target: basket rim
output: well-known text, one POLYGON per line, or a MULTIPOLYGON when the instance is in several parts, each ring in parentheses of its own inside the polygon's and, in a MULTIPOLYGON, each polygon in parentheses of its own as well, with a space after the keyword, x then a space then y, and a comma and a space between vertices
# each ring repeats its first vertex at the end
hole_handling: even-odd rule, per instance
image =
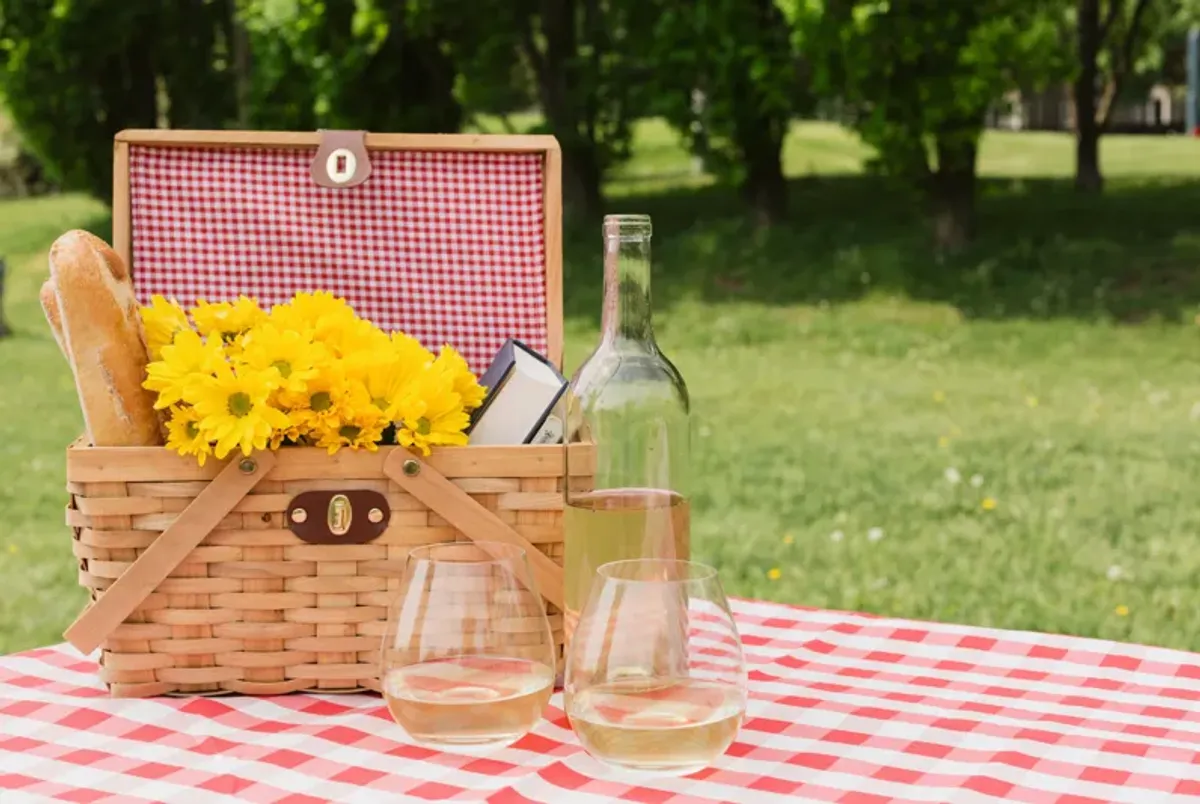
MULTIPOLYGON (((363 478, 383 477, 383 463, 396 451, 412 454, 448 478, 489 477, 563 477, 565 456, 563 444, 495 446, 469 445, 433 447, 430 456, 422 456, 402 446, 391 445, 379 446, 376 451, 343 449, 331 456, 323 447, 287 446, 271 451, 277 460, 266 478, 276 480, 363 478)), ((68 445, 66 452, 66 478, 68 482, 179 482, 214 479, 229 463, 245 459, 240 452, 220 460, 211 458, 201 467, 195 458, 182 456, 164 446, 93 446, 81 435, 68 445)), ((568 446, 571 453, 570 472, 572 476, 589 476, 594 473, 595 447, 592 443, 574 442, 568 446)))
MULTIPOLYGON (((130 128, 118 131, 114 136, 114 143, 171 147, 252 147, 315 148, 322 142, 322 131, 282 131, 130 128)), ((556 137, 548 134, 483 134, 454 133, 440 134, 367 132, 364 143, 369 150, 402 150, 469 151, 561 154, 561 147, 556 137)))

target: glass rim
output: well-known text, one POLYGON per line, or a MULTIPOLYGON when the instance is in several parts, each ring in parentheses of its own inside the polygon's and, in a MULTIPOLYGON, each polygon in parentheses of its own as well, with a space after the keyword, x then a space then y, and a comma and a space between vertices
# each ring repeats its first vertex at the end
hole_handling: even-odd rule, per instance
POLYGON ((492 564, 516 560, 524 560, 528 557, 525 548, 508 542, 483 540, 466 540, 435 543, 417 546, 409 550, 407 558, 414 561, 464 565, 492 564), (477 558, 438 558, 435 553, 451 549, 476 550, 482 554, 477 558))
POLYGON ((719 578, 719 574, 715 567, 705 563, 690 560, 639 558, 607 562, 597 567, 596 574, 606 580, 621 583, 672 584, 683 584, 704 582, 719 578), (682 570, 675 579, 659 579, 632 577, 622 577, 614 573, 621 568, 633 565, 670 567, 682 570))

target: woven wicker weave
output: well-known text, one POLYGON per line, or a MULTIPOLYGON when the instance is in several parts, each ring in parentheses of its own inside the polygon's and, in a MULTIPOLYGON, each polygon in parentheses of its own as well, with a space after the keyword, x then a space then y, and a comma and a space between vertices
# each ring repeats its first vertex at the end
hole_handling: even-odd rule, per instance
MULTIPOLYGON (((384 447, 377 452, 327 454, 314 448, 281 449, 276 461, 248 493, 205 508, 220 521, 102 642, 101 676, 114 696, 137 697, 170 693, 216 693, 275 694, 300 690, 349 691, 378 688, 378 653, 390 595, 398 586, 408 551, 415 546, 468 538, 444 517, 385 473, 390 459, 414 460, 405 450, 384 447), (288 502, 305 490, 361 490, 383 492, 392 510, 388 528, 369 544, 317 545, 305 543, 284 525, 288 502)), ((81 583, 96 599, 174 524, 220 472, 235 469, 217 461, 202 468, 161 448, 95 448, 77 444, 68 450, 67 472, 71 503, 67 511, 81 583)), ((562 447, 446 447, 421 462, 424 475, 438 474, 556 564, 562 565, 562 447)), ((546 605, 561 663, 562 616, 557 605, 546 605)), ((462 499, 449 497, 439 506, 451 517, 462 516, 462 499)), ((519 622, 505 638, 518 656, 524 635, 519 622)), ((587 485, 591 477, 577 476, 572 483, 587 485)), ((571 459, 572 470, 587 461, 571 459)))

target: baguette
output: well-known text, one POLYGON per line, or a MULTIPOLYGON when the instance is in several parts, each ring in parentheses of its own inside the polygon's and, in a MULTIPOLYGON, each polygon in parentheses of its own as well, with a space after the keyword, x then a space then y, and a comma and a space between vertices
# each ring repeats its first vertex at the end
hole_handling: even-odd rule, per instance
POLYGON ((47 279, 42 285, 39 296, 42 308, 52 331, 55 340, 64 356, 70 364, 70 356, 66 346, 63 333, 61 315, 58 305, 57 297, 53 279, 47 279))
POLYGON ((50 249, 49 266, 66 351, 74 373, 78 395, 89 440, 94 446, 146 446, 162 444, 159 416, 154 409, 155 394, 143 387, 148 357, 132 279, 122 259, 106 242, 84 231, 72 230, 59 237, 50 249))

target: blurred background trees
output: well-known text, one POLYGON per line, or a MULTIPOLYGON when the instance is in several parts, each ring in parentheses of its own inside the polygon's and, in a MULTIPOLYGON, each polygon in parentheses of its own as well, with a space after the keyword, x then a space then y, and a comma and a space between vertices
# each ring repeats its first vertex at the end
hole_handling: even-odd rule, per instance
POLYGON ((750 218, 765 226, 794 216, 779 157, 790 122, 799 117, 824 116, 851 126, 877 153, 874 169, 915 192, 927 210, 934 244, 943 251, 962 249, 975 235, 976 165, 981 132, 1025 98, 1059 91, 1069 101, 1065 123, 1077 136, 1077 188, 1097 193, 1103 186, 1098 139, 1116 124, 1121 97, 1146 92, 1149 78, 1180 70, 1188 29, 1200 15, 1199 0, 978 0, 968 3, 933 3, 920 0, 435 0, 0 0, 0 97, 14 123, 23 153, 56 185, 107 197, 111 179, 111 137, 126 127, 291 129, 358 128, 380 131, 452 132, 485 118, 515 132, 514 115, 535 112, 534 130, 553 133, 563 147, 564 199, 572 216, 588 218, 600 213, 605 176, 629 157, 631 122, 650 115, 666 118, 706 173, 738 190, 750 218))

